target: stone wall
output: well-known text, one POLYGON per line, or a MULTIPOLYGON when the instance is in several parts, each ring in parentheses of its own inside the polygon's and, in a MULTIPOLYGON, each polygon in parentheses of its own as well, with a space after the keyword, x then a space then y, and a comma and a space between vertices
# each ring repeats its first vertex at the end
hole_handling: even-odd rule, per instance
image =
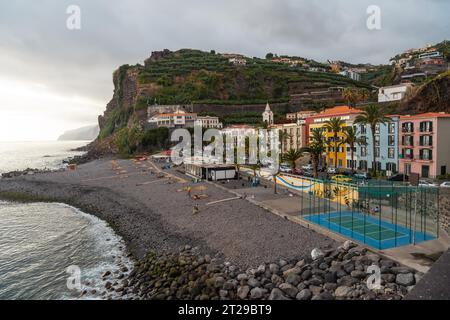
POLYGON ((440 191, 439 201, 440 213, 440 222, 441 228, 443 228, 446 232, 450 234, 450 189, 441 188, 440 191))
MULTIPOLYGON (((264 112, 266 104, 239 105, 229 105, 207 104, 195 104, 192 110, 196 113, 213 113, 218 116, 223 116, 223 115, 239 113, 256 112, 264 112)), ((273 104, 269 104, 273 112, 285 113, 292 112, 300 111, 300 107, 290 105, 286 103, 277 103, 273 104)))

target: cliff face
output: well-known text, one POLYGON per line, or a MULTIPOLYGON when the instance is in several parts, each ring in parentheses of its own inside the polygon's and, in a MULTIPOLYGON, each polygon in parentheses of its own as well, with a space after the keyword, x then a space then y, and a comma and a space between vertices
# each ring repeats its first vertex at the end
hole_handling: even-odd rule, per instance
POLYGON ((87 126, 73 130, 67 131, 62 134, 58 139, 58 141, 92 141, 97 138, 99 132, 99 128, 96 124, 92 126, 87 126))
POLYGON ((404 114, 408 113, 414 114, 430 112, 445 112, 450 113, 450 71, 439 76, 418 88, 412 95, 411 97, 400 104, 399 108, 399 112, 404 114))
MULTIPOLYGON (((146 60, 144 65, 122 66, 113 73, 114 91, 113 96, 104 113, 98 118, 100 129, 100 140, 104 140, 109 138, 122 128, 135 126, 145 122, 147 114, 147 107, 156 103, 161 105, 170 104, 191 104, 211 106, 210 112, 214 112, 214 106, 225 106, 248 105, 265 105, 268 101, 273 104, 288 104, 290 95, 297 93, 298 88, 308 88, 312 90, 337 86, 366 86, 348 78, 329 73, 314 72, 265 59, 251 58, 241 58, 247 63, 236 65, 229 61, 230 56, 196 50, 184 49, 173 52, 167 49, 162 51, 156 51, 146 60)), ((230 114, 235 109, 230 107, 230 114)))

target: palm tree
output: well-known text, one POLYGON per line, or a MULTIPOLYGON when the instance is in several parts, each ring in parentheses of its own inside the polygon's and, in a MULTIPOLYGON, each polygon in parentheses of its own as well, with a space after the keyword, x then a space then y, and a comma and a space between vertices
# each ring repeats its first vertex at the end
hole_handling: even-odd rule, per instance
POLYGON ((315 128, 311 130, 310 142, 309 145, 301 149, 301 152, 309 153, 313 167, 314 178, 317 178, 318 174, 318 167, 320 160, 322 156, 326 150, 326 145, 324 136, 320 128, 315 128))
POLYGON ((358 115, 355 120, 353 124, 360 124, 369 126, 371 130, 372 140, 372 151, 373 153, 372 170, 375 177, 377 173, 376 162, 376 150, 375 139, 376 129, 378 125, 384 124, 388 123, 392 121, 391 119, 387 117, 385 111, 376 105, 370 105, 365 108, 362 114, 358 115))
POLYGON ((239 163, 238 156, 238 149, 236 147, 233 149, 234 157, 234 163, 235 169, 237 172, 237 179, 239 182, 240 178, 240 172, 241 164, 239 163))
POLYGON ((329 131, 333 133, 333 139, 332 143, 329 143, 329 146, 334 148, 334 153, 335 167, 337 170, 338 166, 338 157, 337 157, 339 145, 338 139, 339 137, 339 133, 343 131, 343 128, 346 122, 339 118, 334 117, 327 121, 326 121, 324 125, 324 129, 329 131))
POLYGON ((281 152, 283 152, 284 148, 286 145, 287 140, 291 138, 291 136, 288 132, 283 130, 279 130, 279 139, 281 143, 281 152))
POLYGON ((261 168, 260 164, 252 164, 250 167, 250 168, 253 172, 254 181, 256 181, 257 173, 257 171, 261 169, 261 168))
POLYGON ((351 107, 356 107, 357 103, 368 99, 370 94, 368 90, 366 89, 349 88, 345 88, 342 94, 342 97, 346 100, 348 105, 351 107))
POLYGON ((287 153, 283 155, 283 161, 284 161, 288 162, 291 166, 292 170, 295 170, 296 168, 296 162, 303 156, 303 152, 302 152, 299 150, 290 149, 287 153))
POLYGON ((352 126, 348 126, 350 127, 346 127, 343 131, 343 139, 341 142, 341 144, 350 146, 351 160, 351 172, 354 173, 354 165, 353 167, 354 159, 354 151, 355 145, 362 145, 366 144, 365 140, 360 137, 358 137, 357 130, 352 126))

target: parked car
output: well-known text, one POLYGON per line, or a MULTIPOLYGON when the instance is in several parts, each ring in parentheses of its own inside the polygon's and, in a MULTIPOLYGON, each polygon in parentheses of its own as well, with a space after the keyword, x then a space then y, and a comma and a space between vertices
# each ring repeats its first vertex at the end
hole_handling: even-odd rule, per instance
POLYGON ((285 173, 292 173, 292 171, 291 167, 283 165, 281 165, 280 168, 280 172, 285 173))
POLYGON ((370 173, 366 172, 359 172, 361 173, 356 173, 352 176, 356 179, 363 180, 367 180, 371 179, 371 177, 370 173))
POLYGON ((450 182, 445 182, 441 184, 440 187, 443 188, 450 188, 450 182))
POLYGON ((327 169, 327 173, 330 174, 336 174, 337 172, 336 168, 330 167, 327 169))
POLYGON ((313 170, 313 165, 311 164, 309 164, 301 167, 303 168, 301 169, 306 170, 313 170))
POLYGON ((347 176, 343 175, 336 175, 332 177, 331 176, 331 180, 338 182, 340 182, 349 183, 353 181, 353 179, 347 176))
POLYGON ((425 180, 419 180, 419 187, 438 187, 439 185, 435 183, 425 180))
POLYGON ((388 177, 388 181, 396 181, 394 182, 408 181, 408 176, 407 176, 403 174, 397 174, 395 175, 394 175, 389 178, 388 177))
POLYGON ((303 176, 312 178, 313 176, 314 178, 314 174, 313 171, 308 170, 304 170, 303 175, 303 176))

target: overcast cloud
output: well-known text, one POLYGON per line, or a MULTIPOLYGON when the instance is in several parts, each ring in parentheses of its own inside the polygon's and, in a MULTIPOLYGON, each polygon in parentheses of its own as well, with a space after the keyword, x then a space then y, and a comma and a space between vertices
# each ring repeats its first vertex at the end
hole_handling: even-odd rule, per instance
POLYGON ((9 120, 9 127, 0 128, 0 140, 43 138, 55 138, 60 131, 94 123, 112 95, 112 73, 119 65, 141 63, 152 51, 168 48, 174 50, 181 48, 214 49, 219 52, 236 52, 262 57, 268 52, 301 56, 323 61, 336 59, 354 62, 388 63, 389 58, 401 51, 450 38, 450 0, 406 0, 394 1, 338 0, 322 1, 286 0, 223 0, 155 1, 133 0, 122 1, 90 0, 70 0, 10 1, 2 0, 0 6, 0 84, 4 85, 0 92, 0 118, 9 120), (66 28, 67 7, 73 4, 81 7, 82 30, 71 31, 66 28), (377 31, 366 29, 367 7, 373 4, 381 7, 382 29, 377 31), (49 123, 44 134, 30 136, 34 118, 49 123))

